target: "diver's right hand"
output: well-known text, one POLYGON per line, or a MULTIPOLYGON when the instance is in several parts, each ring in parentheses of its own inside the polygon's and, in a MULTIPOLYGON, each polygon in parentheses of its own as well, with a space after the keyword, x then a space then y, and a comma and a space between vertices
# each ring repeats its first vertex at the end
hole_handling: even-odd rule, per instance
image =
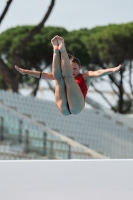
POLYGON ((25 75, 26 74, 26 70, 18 67, 19 66, 15 65, 15 69, 21 73, 21 74, 25 75))

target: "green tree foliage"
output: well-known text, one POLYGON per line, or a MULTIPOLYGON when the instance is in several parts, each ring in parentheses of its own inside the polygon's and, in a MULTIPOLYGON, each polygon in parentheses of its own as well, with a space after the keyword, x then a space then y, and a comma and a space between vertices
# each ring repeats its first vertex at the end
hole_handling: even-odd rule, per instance
MULTIPOLYGON (((26 48, 22 56, 19 67, 26 69, 37 70, 42 70, 48 67, 51 67, 52 60, 53 54, 53 49, 51 44, 51 40, 54 36, 58 34, 65 38, 65 43, 69 53, 73 55, 73 54, 81 59, 81 63, 85 65, 88 61, 88 55, 85 48, 83 43, 80 39, 80 38, 75 35, 71 35, 68 31, 63 28, 59 27, 43 27, 39 33, 35 35, 33 39, 26 48)), ((20 41, 26 36, 27 32, 31 31, 34 28, 31 26, 25 26, 21 27, 17 27, 9 29, 1 34, 0 38, 1 48, 2 57, 3 57, 5 62, 8 66, 9 68, 13 68, 13 57, 14 51, 17 47, 18 46, 20 41)), ((20 74, 18 74, 20 83, 25 83, 26 81, 29 86, 32 85, 33 87, 35 83, 36 85, 36 79, 32 77, 28 76, 23 76, 20 74)))
POLYGON ((127 23, 129 24, 114 25, 110 25, 103 28, 90 35, 91 36, 87 38, 87 42, 84 44, 88 44, 88 52, 91 54, 92 60, 93 63, 93 60, 96 57, 101 61, 107 63, 107 64, 111 63, 115 65, 119 65, 117 64, 122 63, 126 60, 128 60, 132 59, 133 55, 133 23, 127 23))
MULTIPOLYGON (((24 69, 29 69, 42 70, 42 68, 45 68, 50 65, 52 60, 53 50, 51 44, 51 38, 58 34, 64 36, 68 33, 65 29, 56 27, 43 27, 39 33, 35 35, 33 39, 26 48, 21 58, 19 67, 26 68, 24 69)), ((14 52, 17 47, 22 39, 26 37, 27 33, 33 29, 33 26, 25 26, 21 27, 17 26, 19 27, 9 29, 1 34, 0 37, 1 51, 1 55, 5 62, 8 66, 10 69, 14 68, 13 63, 13 58, 14 52)), ((19 77, 19 82, 21 83, 25 83, 23 82, 27 81, 27 84, 31 85, 36 84, 36 82, 35 78, 28 76, 21 76, 23 75, 17 73, 19 77)), ((2 81, 2 76, 1 79, 2 81)))

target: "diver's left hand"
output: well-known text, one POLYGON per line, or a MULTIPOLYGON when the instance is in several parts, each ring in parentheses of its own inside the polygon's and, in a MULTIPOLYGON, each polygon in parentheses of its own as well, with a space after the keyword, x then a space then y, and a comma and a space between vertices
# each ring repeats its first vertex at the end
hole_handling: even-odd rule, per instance
POLYGON ((120 73, 121 65, 116 66, 118 67, 113 68, 113 73, 117 72, 118 70, 120 73))

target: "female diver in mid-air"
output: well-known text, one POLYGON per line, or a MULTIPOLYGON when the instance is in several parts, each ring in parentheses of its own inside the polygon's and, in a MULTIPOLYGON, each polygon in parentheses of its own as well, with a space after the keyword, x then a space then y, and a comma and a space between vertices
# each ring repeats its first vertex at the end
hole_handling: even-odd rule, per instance
POLYGON ((52 73, 48 73, 30 70, 26 70, 19 67, 15 65, 16 70, 23 74, 28 74, 37 78, 39 78, 51 80, 55 80, 56 85, 55 86, 55 101, 58 108, 60 112, 64 115, 76 114, 80 113, 83 109, 85 105, 85 99, 87 92, 88 89, 90 85, 90 80, 95 77, 99 77, 112 73, 119 71, 121 67, 121 65, 118 66, 118 67, 100 70, 94 71, 88 71, 83 74, 80 73, 81 64, 78 58, 72 57, 69 59, 64 43, 64 39, 61 37, 57 35, 51 41, 51 42, 53 46, 53 56, 52 69, 52 73), (59 51, 60 53, 62 55, 59 55, 59 51))

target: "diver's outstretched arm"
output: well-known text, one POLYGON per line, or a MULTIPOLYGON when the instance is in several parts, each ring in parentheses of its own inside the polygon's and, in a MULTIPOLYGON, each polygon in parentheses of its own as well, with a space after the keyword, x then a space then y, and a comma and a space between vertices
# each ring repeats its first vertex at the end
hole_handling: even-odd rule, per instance
POLYGON ((85 73, 84 72, 84 77, 88 78, 87 77, 93 78, 94 77, 99 77, 104 76, 109 74, 114 73, 118 71, 120 71, 121 67, 121 65, 118 66, 113 68, 106 69, 102 69, 95 71, 89 71, 85 73))
POLYGON ((27 74, 32 76, 36 78, 40 78, 50 80, 55 80, 52 73, 41 72, 39 71, 30 70, 19 68, 19 67, 15 65, 15 69, 20 72, 20 73, 24 75, 27 74))

